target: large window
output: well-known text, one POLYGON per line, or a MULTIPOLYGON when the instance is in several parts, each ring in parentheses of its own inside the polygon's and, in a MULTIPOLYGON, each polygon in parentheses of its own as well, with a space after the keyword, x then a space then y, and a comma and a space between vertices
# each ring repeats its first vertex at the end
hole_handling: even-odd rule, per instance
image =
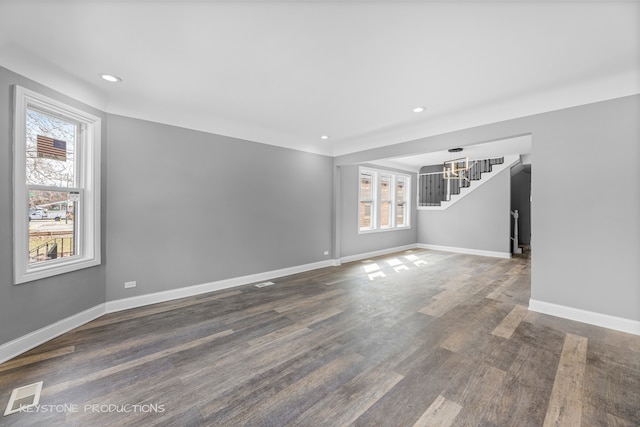
POLYGON ((410 177, 406 175, 360 167, 359 172, 359 209, 358 213, 359 231, 364 232, 390 230, 410 227, 409 217, 410 207, 410 177))
POLYGON ((29 90, 15 86, 14 139, 14 257, 15 283, 22 283, 100 264, 100 128, 101 122, 99 118, 29 90))

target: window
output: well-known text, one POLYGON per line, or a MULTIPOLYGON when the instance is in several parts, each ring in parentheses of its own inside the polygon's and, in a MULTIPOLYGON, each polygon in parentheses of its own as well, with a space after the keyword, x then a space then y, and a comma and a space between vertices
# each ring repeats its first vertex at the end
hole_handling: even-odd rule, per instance
POLYGON ((409 217, 410 205, 410 176, 365 168, 359 168, 359 210, 358 215, 360 232, 379 231, 390 230, 410 227, 409 217))
POLYGON ((408 225, 406 222, 407 218, 407 202, 406 198, 408 185, 409 182, 407 177, 398 177, 396 181, 396 226, 400 227, 408 225))
POLYGON ((100 145, 101 123, 99 118, 16 85, 15 90, 14 132, 14 283, 23 283, 100 264, 100 145))
POLYGON ((392 224, 392 177, 391 175, 380 175, 380 228, 390 228, 392 224))
POLYGON ((373 196, 374 194, 372 184, 373 186, 373 172, 365 171, 360 173, 360 184, 359 201, 360 199, 359 218, 360 230, 372 230, 374 222, 374 212, 373 207, 374 201, 373 196))

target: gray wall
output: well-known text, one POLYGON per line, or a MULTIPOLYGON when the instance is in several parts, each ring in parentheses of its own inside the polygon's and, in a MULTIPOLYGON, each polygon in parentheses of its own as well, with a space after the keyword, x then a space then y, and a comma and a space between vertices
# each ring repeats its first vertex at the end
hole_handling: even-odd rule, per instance
POLYGON ((327 260, 324 251, 331 251, 332 201, 332 158, 134 119, 110 115, 108 126, 108 236, 107 301, 327 260), (137 281, 137 288, 124 289, 124 281, 137 281))
POLYGON ((476 189, 445 210, 418 210, 418 243, 453 247, 506 253, 510 253, 510 169, 505 169, 476 189))
MULTIPOLYGON (((519 243, 526 245, 530 244, 531 230, 531 206, 530 202, 531 188, 531 170, 530 165, 527 169, 522 169, 516 174, 511 177, 511 211, 518 210, 519 217, 518 221, 519 243)), ((511 223, 511 228, 513 231, 514 225, 514 221, 512 218, 511 223)))
POLYGON ((106 120, 105 114, 0 67, 0 236, 0 344, 5 343, 102 303, 105 299, 105 254, 104 247, 105 225, 105 182, 106 142, 105 138, 106 120), (103 219, 101 232, 103 237, 102 266, 95 267, 18 285, 13 285, 13 168, 12 164, 13 90, 13 84, 17 84, 86 111, 102 118, 103 143, 102 148, 102 209, 103 219))
POLYGON ((339 212, 340 218, 338 222, 340 230, 339 238, 340 244, 340 257, 344 257, 413 244, 417 243, 416 236, 416 202, 415 198, 416 180, 416 173, 371 165, 367 165, 376 169, 393 171, 411 175, 411 192, 412 196, 411 227, 407 229, 358 234, 358 192, 359 178, 358 174, 359 168, 358 164, 340 167, 340 195, 339 212))
POLYGON ((536 166, 532 178, 532 299, 633 320, 640 321, 640 221, 640 168, 632 167, 640 162, 640 94, 616 99, 500 122, 337 157, 333 160, 336 166, 466 146, 519 135, 532 134, 532 163, 536 166), (610 158, 619 160, 621 156, 630 167, 615 169, 615 178, 608 179, 612 172, 588 173, 602 165, 602 159, 610 158), (580 179, 569 181, 572 174, 566 164, 576 164, 580 179), (607 201, 596 201, 595 195, 609 195, 607 201), (626 185, 612 185, 612 179, 626 185))
POLYGON ((533 162, 536 170, 532 174, 532 299, 640 321, 640 198, 640 169, 634 166, 640 163, 640 95, 571 109, 549 114, 544 126, 538 126, 533 135, 533 162), (602 170, 603 159, 611 159, 614 165, 621 156, 630 167, 616 168, 608 173, 602 170), (573 183, 568 176, 567 161, 574 163, 584 172, 573 183), (612 185, 614 181, 626 185, 612 185))

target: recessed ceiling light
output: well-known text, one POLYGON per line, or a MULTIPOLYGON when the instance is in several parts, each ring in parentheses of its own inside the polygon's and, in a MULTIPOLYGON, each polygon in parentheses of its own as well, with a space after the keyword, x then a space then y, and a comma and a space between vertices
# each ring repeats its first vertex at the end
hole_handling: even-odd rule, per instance
POLYGON ((122 79, 117 76, 110 74, 101 74, 101 78, 108 82, 115 83, 122 82, 122 79))
POLYGON ((418 106, 420 107, 415 107, 413 110, 413 112, 417 113, 422 112, 425 110, 425 107, 418 106))
POLYGON ((322 135, 320 138, 324 140, 330 139, 329 138, 329 136, 325 135, 322 135))

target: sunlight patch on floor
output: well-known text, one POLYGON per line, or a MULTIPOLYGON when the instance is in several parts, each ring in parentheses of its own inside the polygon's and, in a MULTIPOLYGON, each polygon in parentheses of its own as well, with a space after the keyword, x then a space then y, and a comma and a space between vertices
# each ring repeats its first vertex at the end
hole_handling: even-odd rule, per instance
POLYGON ((379 277, 383 278, 387 276, 381 271, 379 271, 374 273, 369 274, 369 279, 373 281, 375 278, 379 277))
POLYGON ((372 273, 372 272, 380 270, 380 267, 375 263, 368 265, 362 267, 366 274, 367 273, 372 273))

